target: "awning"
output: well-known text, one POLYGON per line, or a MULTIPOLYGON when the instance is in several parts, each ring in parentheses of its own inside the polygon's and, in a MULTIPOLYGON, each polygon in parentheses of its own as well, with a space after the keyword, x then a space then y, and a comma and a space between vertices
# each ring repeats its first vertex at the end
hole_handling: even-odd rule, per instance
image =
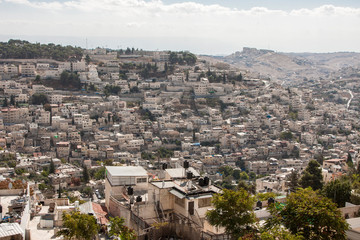
POLYGON ((185 198, 185 195, 173 189, 169 191, 171 192, 170 193, 181 199, 185 198))

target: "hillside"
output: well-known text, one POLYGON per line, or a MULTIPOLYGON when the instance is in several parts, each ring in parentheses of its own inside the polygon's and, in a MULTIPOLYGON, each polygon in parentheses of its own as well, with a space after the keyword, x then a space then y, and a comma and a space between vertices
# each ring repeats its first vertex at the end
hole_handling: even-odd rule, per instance
POLYGON ((336 72, 340 69, 346 67, 359 66, 360 54, 358 53, 280 53, 269 50, 260 50, 253 48, 245 48, 240 52, 236 52, 220 59, 239 68, 248 70, 254 72, 260 73, 262 77, 268 77, 275 81, 293 85, 304 80, 304 79, 315 80, 322 78, 328 78, 332 72, 336 72))

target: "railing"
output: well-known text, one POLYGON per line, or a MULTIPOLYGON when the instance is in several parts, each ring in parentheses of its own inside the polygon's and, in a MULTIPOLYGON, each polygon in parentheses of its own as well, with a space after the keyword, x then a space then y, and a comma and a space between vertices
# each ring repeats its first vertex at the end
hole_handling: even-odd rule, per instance
POLYGON ((204 224, 199 215, 196 209, 195 208, 195 212, 194 216, 196 216, 196 217, 199 222, 201 227, 204 227, 204 224))

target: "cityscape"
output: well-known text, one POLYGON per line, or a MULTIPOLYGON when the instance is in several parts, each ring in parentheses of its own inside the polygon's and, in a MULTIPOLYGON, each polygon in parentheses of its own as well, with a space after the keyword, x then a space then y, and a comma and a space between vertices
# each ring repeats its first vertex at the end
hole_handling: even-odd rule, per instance
MULTIPOLYGON (((224 46, 215 47, 217 40, 209 35, 209 41, 200 46, 193 28, 189 24, 195 13, 203 14, 205 31, 208 11, 213 10, 222 25, 229 20, 223 16, 238 18, 242 14, 277 15, 290 21, 307 14, 320 19, 335 18, 328 22, 338 29, 335 20, 359 22, 359 6, 350 0, 340 6, 339 1, 331 1, 333 5, 278 6, 282 1, 274 1, 277 10, 268 5, 258 8, 246 0, 242 10, 232 1, 193 2, 159 1, 104 1, 104 6, 89 0, 87 9, 84 1, 35 2, 34 1, 0 1, 5 9, 31 9, 51 12, 55 15, 67 10, 70 21, 75 8, 86 19, 88 13, 109 11, 109 16, 99 16, 103 21, 123 8, 146 22, 135 27, 142 28, 154 16, 154 32, 159 31, 161 19, 169 13, 177 14, 169 21, 182 37, 178 37, 165 27, 169 39, 178 38, 172 44, 151 40, 140 34, 136 37, 125 31, 123 40, 114 45, 102 35, 109 28, 97 29, 100 35, 85 37, 80 45, 69 38, 64 41, 54 35, 28 35, 23 28, 14 29, 12 34, 6 27, 0 33, 0 240, 60 239, 183 240, 211 240, 230 239, 245 240, 360 239, 360 50, 349 41, 340 49, 336 37, 317 49, 290 41, 282 46, 272 43, 276 50, 265 47, 273 36, 261 43, 246 36, 238 48, 224 35, 224 46), (192 9, 181 27, 174 19, 182 17, 187 9, 192 9), (181 32, 183 26, 188 27, 193 39, 181 32), (96 43, 103 38, 103 44, 96 43)), ((360 34, 354 31, 355 41, 360 34)), ((332 31, 323 30, 324 36, 332 31)), ((121 39, 114 31, 113 37, 121 39)))

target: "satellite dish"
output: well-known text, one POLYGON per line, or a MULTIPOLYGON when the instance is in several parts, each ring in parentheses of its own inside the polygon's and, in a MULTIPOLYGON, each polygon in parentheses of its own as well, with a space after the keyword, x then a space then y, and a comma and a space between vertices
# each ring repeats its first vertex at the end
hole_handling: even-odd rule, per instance
POLYGON ((13 186, 11 182, 8 184, 8 188, 11 189, 12 189, 13 186))

